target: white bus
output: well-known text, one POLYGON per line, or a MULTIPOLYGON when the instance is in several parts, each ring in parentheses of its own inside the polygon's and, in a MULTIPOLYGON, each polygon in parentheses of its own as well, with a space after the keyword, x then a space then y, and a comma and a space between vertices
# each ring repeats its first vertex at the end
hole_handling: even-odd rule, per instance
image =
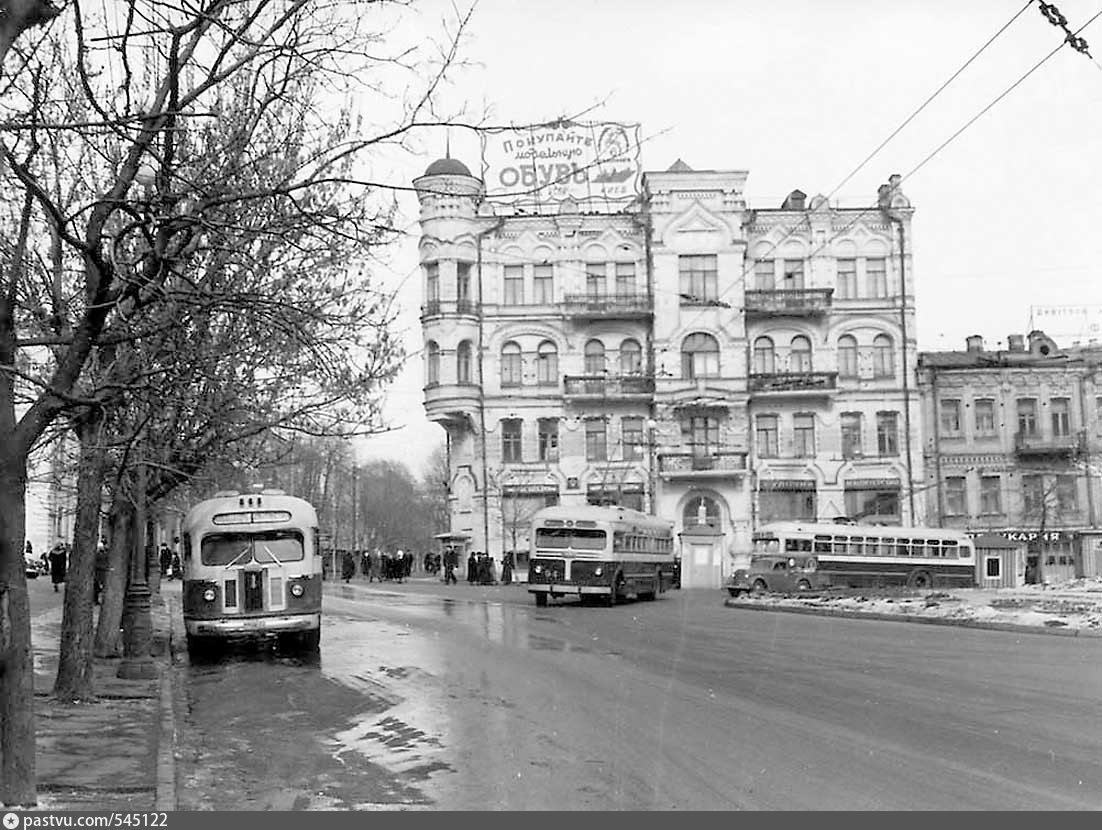
POLYGON ((546 606, 549 598, 575 596, 581 598, 600 597, 609 607, 630 596, 651 601, 672 584, 675 564, 672 523, 625 507, 588 506, 559 506, 544 508, 536 513, 531 523, 528 589, 539 607, 546 606))
POLYGON ((937 587, 970 587, 975 585, 975 549, 971 538, 963 532, 938 528, 825 523, 775 522, 764 525, 754 534, 752 555, 769 554, 812 554, 819 570, 835 585, 853 587, 903 585, 919 589, 937 587))
POLYGON ((230 636, 273 636, 310 652, 319 649, 322 599, 322 561, 317 514, 311 503, 271 488, 250 493, 222 491, 192 507, 183 521, 183 614, 189 651, 197 652, 230 636))

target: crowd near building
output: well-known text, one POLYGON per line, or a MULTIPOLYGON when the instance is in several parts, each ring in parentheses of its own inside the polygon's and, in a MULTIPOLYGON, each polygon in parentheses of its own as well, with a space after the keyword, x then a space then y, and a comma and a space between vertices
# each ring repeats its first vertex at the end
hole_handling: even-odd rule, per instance
POLYGON ((746 170, 696 170, 680 160, 664 171, 639 171, 636 125, 564 123, 492 133, 484 143, 481 177, 455 157, 435 160, 414 183, 420 202, 425 411, 447 434, 451 544, 513 556, 523 573, 528 520, 539 507, 555 504, 621 504, 670 519, 680 544, 682 585, 718 587, 757 525, 791 519, 933 525, 999 533, 1030 546, 1030 580, 1098 573, 1102 556, 1100 452, 1102 347, 1061 348, 1040 332, 1011 337, 1006 350, 988 353, 974 337, 963 352, 917 353, 910 202, 893 176, 861 208, 843 208, 795 189, 778 207, 745 203, 746 170))

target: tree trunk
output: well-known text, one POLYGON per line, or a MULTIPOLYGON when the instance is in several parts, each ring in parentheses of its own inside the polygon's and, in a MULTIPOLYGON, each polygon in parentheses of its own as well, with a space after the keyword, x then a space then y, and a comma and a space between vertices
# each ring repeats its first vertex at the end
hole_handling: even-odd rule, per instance
POLYGON ((93 600, 94 561, 98 544, 103 484, 104 454, 101 435, 102 411, 98 409, 91 419, 79 425, 78 434, 81 447, 77 486, 77 502, 73 542, 64 600, 58 671, 53 691, 57 697, 66 700, 87 700, 93 698, 93 600))
POLYGON ((7 457, 0 460, 0 757, 0 802, 8 806, 34 806, 37 802, 36 790, 33 653, 31 639, 30 611, 23 559, 25 526, 26 465, 24 461, 7 457))
POLYGON ((122 653, 121 631, 123 606, 127 581, 129 553, 133 545, 133 509, 123 496, 117 495, 110 513, 109 569, 101 602, 95 637, 94 650, 95 657, 120 657, 122 653))

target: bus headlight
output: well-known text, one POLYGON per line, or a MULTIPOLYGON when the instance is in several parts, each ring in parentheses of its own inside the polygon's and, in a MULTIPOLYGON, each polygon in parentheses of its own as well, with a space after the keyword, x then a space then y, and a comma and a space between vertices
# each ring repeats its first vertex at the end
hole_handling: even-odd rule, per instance
POLYGON ((294 597, 298 598, 303 596, 304 592, 303 586, 299 583, 293 583, 290 588, 290 592, 294 597))
POLYGON ((594 571, 594 576, 598 577, 602 576, 603 572, 603 570, 601 567, 597 567, 594 571))
POLYGON ((207 588, 202 595, 203 599, 207 602, 213 602, 216 597, 216 591, 212 588, 207 588))

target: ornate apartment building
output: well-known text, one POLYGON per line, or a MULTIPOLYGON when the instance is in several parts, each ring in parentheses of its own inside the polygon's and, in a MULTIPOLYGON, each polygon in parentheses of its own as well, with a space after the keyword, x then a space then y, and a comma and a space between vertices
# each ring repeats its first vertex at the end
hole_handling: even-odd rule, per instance
POLYGON ((1009 335, 1006 350, 986 350, 981 336, 968 337, 965 351, 921 353, 918 366, 922 392, 926 463, 931 523, 973 531, 991 531, 1027 545, 1025 580, 1055 582, 1078 576, 1102 573, 1102 345, 1061 347, 1040 330, 1026 335, 1009 335))
POLYGON ((840 516, 907 525, 922 517, 923 479, 917 395, 912 383, 915 349, 909 242, 911 207, 896 182, 882 187, 870 209, 841 209, 795 191, 779 209, 749 209, 743 195, 746 171, 696 171, 679 161, 666 171, 644 173, 641 196, 617 211, 592 210, 568 198, 527 211, 486 198, 485 184, 457 159, 436 160, 414 183, 420 200, 426 414, 448 433, 452 540, 497 556, 514 549, 522 574, 529 516, 545 504, 621 503, 669 518, 680 541, 683 586, 718 587, 758 523, 783 518, 829 519, 840 516))

